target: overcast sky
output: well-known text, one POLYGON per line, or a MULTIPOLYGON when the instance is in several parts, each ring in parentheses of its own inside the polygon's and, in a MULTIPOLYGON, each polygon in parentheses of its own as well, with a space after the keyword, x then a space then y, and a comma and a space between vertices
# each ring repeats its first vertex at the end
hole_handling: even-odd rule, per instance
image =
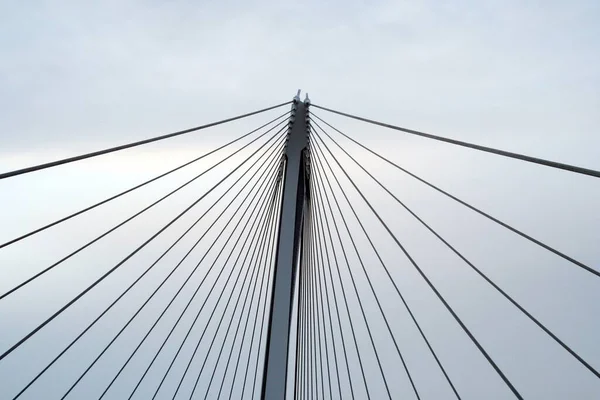
MULTIPOLYGON (((600 170, 600 27, 600 4, 596 1, 421 1, 194 2, 176 1, 37 1, 0 3, 0 172, 199 125, 290 100, 300 87, 314 103, 409 128, 600 170)), ((600 181, 406 135, 314 110, 328 122, 421 176, 593 268, 600 270, 600 181)), ((416 212, 596 368, 600 370, 600 279, 467 210, 341 139, 348 149, 416 212)), ((600 381, 488 286, 328 142, 331 148, 409 250, 526 399, 600 399, 600 381)), ((227 125, 75 164, 0 181, 0 242, 6 241, 165 171, 247 132, 284 112, 284 108, 227 125)), ((248 150, 160 206, 20 292, 0 302, 0 352, 6 349, 150 236, 249 154, 248 150)), ((507 399, 514 398, 426 286, 338 170, 337 174, 363 222, 376 240, 386 262, 464 399, 507 399)), ((0 289, 3 293, 224 157, 217 154, 184 171, 86 215, 0 251, 0 289)), ((132 268, 90 293, 89 299, 52 323, 16 352, 0 362, 0 399, 11 398, 57 354, 217 198, 213 195, 132 261, 132 268)), ((423 399, 453 398, 447 386, 339 192, 337 193, 384 304, 423 399)), ((26 392, 23 399, 59 398, 207 226, 206 222, 193 238, 186 239, 128 302, 118 308, 76 349, 26 392)), ((170 296, 165 293, 78 387, 69 398, 97 398, 170 296)), ((412 396, 409 385, 354 254, 351 263, 389 373, 394 396, 412 396)), ((110 390, 108 398, 126 398, 178 314, 174 311, 150 339, 151 344, 110 390)), ((366 354, 370 380, 379 399, 384 393, 364 328, 358 338, 366 354)), ((150 397, 168 362, 161 358, 136 398, 150 397)), ((181 268, 190 271, 203 254, 200 250, 181 268)), ((187 276, 182 273, 166 290, 172 295, 187 276)), ((193 289, 173 306, 180 312, 193 289)), ((169 398, 177 382, 168 381, 169 388, 160 394, 169 398)), ((172 375, 182 376, 184 363, 172 375)))

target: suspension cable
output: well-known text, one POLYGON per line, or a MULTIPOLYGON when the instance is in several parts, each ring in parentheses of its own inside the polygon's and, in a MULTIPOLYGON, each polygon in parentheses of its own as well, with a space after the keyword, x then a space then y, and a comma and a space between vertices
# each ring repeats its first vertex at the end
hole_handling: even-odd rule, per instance
POLYGON ((304 302, 304 275, 306 270, 307 258, 307 248, 309 244, 307 233, 308 233, 308 215, 306 205, 308 201, 305 194, 305 207, 303 211, 302 232, 301 250, 300 257, 301 257, 298 268, 296 284, 297 295, 296 310, 296 345, 295 368, 294 395, 294 400, 299 400, 303 399, 304 377, 305 360, 304 353, 304 318, 303 314, 304 302))
MULTIPOLYGON (((180 237, 122 293, 92 322, 75 338, 71 341, 69 345, 65 348, 39 373, 12 399, 15 400, 19 397, 66 352, 83 336, 122 298, 154 267, 159 261, 201 221, 219 202, 228 193, 233 189, 236 185, 251 169, 248 169, 218 198, 180 237)), ((240 190, 215 219, 200 238, 165 279, 162 283, 166 282, 199 243, 206 235, 211 230, 240 195, 245 188, 252 180, 261 169, 257 169, 240 190)), ((216 238, 218 239, 231 221, 230 219, 227 224, 216 238)), ((233 215, 237 215, 243 203, 235 210, 233 215)), ((156 292, 156 290, 144 304, 148 302, 156 292)), ((260 180, 264 175, 265 170, 258 179, 260 180)), ((211 246, 214 245, 215 240, 211 246)))
MULTIPOLYGON (((119 193, 87 207, 34 230, 1 244, 0 245, 0 249, 29 237, 84 213, 109 202, 129 193, 181 169, 213 154, 235 143, 260 130, 274 122, 289 114, 289 112, 287 112, 247 133, 211 151, 193 159, 170 170, 143 182, 119 193)), ((274 128, 276 128, 288 119, 285 119, 277 123, 274 128)))
MULTIPOLYGON (((331 192, 331 196, 341 217, 349 237, 362 269, 377 305, 393 343, 411 385, 413 391, 417 399, 419 400, 420 396, 404 358, 398 344, 382 306, 379 297, 376 292, 363 261, 351 232, 338 201, 332 190, 331 192)), ((348 200, 345 193, 341 187, 344 199, 348 200)), ((324 175, 324 170, 322 176, 329 181, 328 177, 324 175)), ((324 183, 321 182, 324 191, 325 190, 324 183)), ((317 164, 316 161, 314 164, 316 169, 317 164)), ((348 202, 348 203, 352 209, 352 204, 348 202)), ((316 156, 315 158, 320 162, 316 156)), ((321 165, 318 166, 322 169, 321 165)))
MULTIPOLYGON (((240 265, 240 270, 233 284, 231 292, 237 287, 239 281, 242 276, 242 268, 246 263, 251 247, 255 251, 264 235, 267 226, 268 219, 270 214, 267 201, 264 215, 260 222, 260 227, 254 224, 250 231, 252 235, 249 246, 240 265)), ((209 322, 205 325, 201 335, 191 356, 185 370, 173 395, 172 399, 175 399, 194 359, 201 342, 204 337, 220 301, 223 295, 226 291, 222 290, 219 294, 212 311, 208 319, 209 322)), ((242 256, 242 251, 251 235, 248 235, 245 240, 233 264, 232 271, 234 270, 242 256)), ((194 393, 201 374, 208 358, 208 352, 207 352, 190 396, 190 400, 194 393)), ((221 315, 216 331, 218 331, 233 296, 228 296, 228 299, 221 315)), ((249 275, 250 269, 246 268, 244 276, 241 285, 238 300, 241 296, 241 292, 246 282, 249 275)), ((276 193, 273 190, 271 197, 276 193)), ((215 335, 211 344, 214 344, 215 335)), ((227 283, 223 286, 226 287, 227 283)))
MULTIPOLYGON (((407 206, 395 195, 350 154, 334 139, 316 123, 315 123, 324 134, 357 165, 371 178, 393 198, 416 219, 477 273, 488 283, 508 300, 541 329, 546 333, 562 347, 574 357, 591 372, 600 379, 600 373, 587 362, 566 344, 562 341, 545 326, 495 283, 484 273, 471 262, 453 246, 448 242, 407 206)), ((362 223, 359 221, 362 228, 362 223)))
MULTIPOLYGON (((248 286, 243 296, 244 300, 241 306, 240 313, 244 310, 252 287, 257 281, 260 274, 260 265, 253 262, 258 249, 262 253, 266 245, 266 234, 272 221, 273 213, 272 205, 269 209, 268 214, 257 245, 252 250, 245 277, 237 294, 237 298, 232 308, 231 313, 224 336, 223 342, 220 348, 212 370, 211 377, 204 391, 204 400, 206 400, 211 387, 225 346, 227 341, 232 324, 235 318, 236 312, 242 298, 242 294, 248 277, 248 286)), ((211 353, 220 329, 225 317, 229 301, 228 301, 224 308, 206 354, 202 365, 189 398, 192 399, 207 361, 211 353)), ((241 265, 244 266, 245 262, 250 250, 248 250, 241 265)), ((235 334, 232 346, 232 348, 235 342, 235 334)))
MULTIPOLYGON (((308 297, 308 289, 306 279, 306 273, 304 273, 303 280, 303 298, 302 305, 303 303, 302 314, 303 340, 302 344, 303 350, 303 363, 304 367, 303 374, 303 384, 302 399, 308 396, 310 387, 312 391, 312 386, 309 381, 312 377, 312 365, 310 357, 309 334, 308 305, 309 300, 308 297)), ((309 260, 307 260, 305 272, 307 272, 309 260)), ((311 396, 312 392, 310 392, 311 396)))
POLYGON ((316 397, 316 389, 317 391, 314 367, 314 352, 312 339, 312 322, 310 312, 310 286, 308 280, 308 271, 313 260, 312 258, 312 254, 309 255, 304 276, 304 341, 306 365, 305 378, 305 393, 312 398, 316 397))
MULTIPOLYGON (((270 303, 269 290, 267 290, 263 304, 263 306, 257 350, 256 363, 254 371, 254 376, 251 396, 254 395, 258 378, 260 353, 263 337, 264 327, 268 324, 267 319, 267 308, 270 303)), ((281 201, 283 194, 283 186, 281 182, 282 174, 284 163, 282 162, 279 172, 278 179, 278 187, 277 191, 278 195, 276 204, 280 207, 277 210, 277 215, 281 216, 281 201)), ((249 371, 250 359, 250 354, 249 352, 244 379, 242 393, 240 398, 245 399, 244 395, 246 386, 247 375, 249 371)), ((274 243, 270 253, 271 264, 273 269, 275 268, 274 251, 276 245, 274 243)), ((274 272, 272 273, 270 287, 272 292, 274 282, 274 272)), ((275 233, 273 241, 277 241, 277 235, 275 233)), ((277 225, 276 232, 279 232, 279 225, 277 225)))
MULTIPOLYGON (((191 304, 199 290, 203 285, 208 275, 216 263, 216 259, 222 254, 223 250, 227 245, 233 236, 233 232, 226 241, 215 260, 200 283, 196 288, 192 296, 174 324, 150 363, 137 383, 129 397, 131 399, 151 368, 183 317, 187 309, 191 304)), ((249 197, 251 201, 246 208, 234 230, 237 228, 249 209, 252 203, 257 197, 261 190, 267 190, 268 185, 264 186, 265 180, 261 185, 257 186, 257 190, 251 198, 249 197)), ((221 232, 213 242, 202 258, 197 264, 194 271, 201 265, 205 258, 216 243, 224 231, 233 220, 230 218, 221 232)), ((261 175, 260 180, 266 171, 265 169, 261 175)), ((243 189, 237 194, 241 194, 243 189)), ((241 209, 242 203, 238 209, 241 209)), ((271 168, 271 173, 273 172, 271 168)))
POLYGON ((127 256, 118 263, 89 286, 43 322, 3 353, 0 356, 0 361, 7 356, 24 343, 45 326, 61 314, 73 304, 106 278, 158 236, 173 224, 221 184, 247 162, 267 144, 263 144, 260 148, 256 150, 241 163, 232 170, 205 193, 192 203, 184 210, 148 239, 127 256))
MULTIPOLYGON (((301 312, 303 296, 302 297, 303 284, 302 286, 304 265, 306 264, 306 247, 308 243, 306 236, 307 214, 307 206, 308 200, 305 190, 304 197, 304 203, 302 217, 300 249, 299 256, 300 258, 297 269, 295 282, 296 314, 295 345, 294 379, 294 400, 298 400, 300 397, 300 390, 302 363, 301 325, 302 323, 301 312)), ((306 168, 304 168, 304 178, 306 183, 306 168)))
MULTIPOLYGON (((255 205, 250 212, 250 216, 244 225, 240 234, 232 247, 235 248, 253 215, 260 218, 260 214, 257 214, 258 206, 266 201, 264 194, 269 191, 268 188, 274 186, 274 180, 269 185, 265 186, 263 182, 254 194, 250 199, 247 206, 230 234, 216 256, 199 285, 197 287, 169 333, 161 345, 155 356, 142 375, 128 398, 131 399, 169 339, 185 313, 186 309, 190 306, 195 297, 213 269, 240 225, 253 204, 255 205)), ((210 296, 225 270, 224 266, 219 272, 212 285, 207 295, 199 309, 177 352, 173 358, 165 374, 156 391, 157 393, 185 343, 210 296)), ((210 251, 218 241, 221 235, 234 219, 229 219, 223 230, 205 253, 202 258, 197 264, 196 269, 200 266, 210 251)), ((223 265, 225 266, 231 256, 229 256, 223 265)))
POLYGON ((308 311, 310 318, 311 336, 310 336, 313 360, 315 386, 314 384, 315 392, 315 397, 319 399, 319 387, 320 389, 320 398, 325 398, 324 387, 324 382, 321 344, 317 337, 319 328, 316 316, 315 296, 314 283, 312 277, 315 266, 314 258, 309 265, 307 276, 308 298, 309 298, 308 311))
MULTIPOLYGON (((332 250, 338 279, 340 283, 340 287, 348 319, 352 334, 354 345, 359 363, 361 374, 367 397, 369 400, 371 395, 367 383, 362 360, 359 349, 348 303, 339 265, 337 253, 334 243, 329 220, 326 215, 323 196, 319 196, 311 203, 317 206, 312 209, 313 213, 312 221, 315 221, 315 226, 320 228, 320 232, 319 237, 324 237, 326 230, 328 235, 332 250)), ((337 296, 335 294, 335 286, 331 269, 331 263, 328 267, 334 300, 337 296)), ((316 179, 311 179, 313 183, 313 188, 312 193, 320 195, 318 188, 315 183, 316 179)), ((342 250, 344 250, 342 246, 342 239, 339 230, 334 229, 342 250)), ((350 268, 346 253, 342 251, 348 268, 350 268)), ((318 240, 319 249, 322 255, 323 251, 321 245, 321 240, 318 240)), ((327 248, 325 245, 325 253, 328 254, 327 248)), ((316 176, 313 172, 312 177, 316 176)))
MULTIPOLYGON (((317 318, 320 311, 324 342, 325 352, 325 357, 327 369, 328 388, 329 392, 329 398, 333 399, 333 391, 331 379, 331 370, 329 353, 327 337, 325 316, 322 285, 320 272, 323 270, 323 263, 319 264, 317 258, 317 262, 313 270, 311 276, 314 282, 315 292, 316 297, 315 302, 317 302, 317 318)), ((338 383, 338 388, 340 399, 341 397, 341 387, 339 381, 339 372, 337 368, 337 361, 335 353, 335 344, 333 338, 333 333, 331 323, 331 317, 329 313, 329 318, 334 358, 335 371, 338 383)), ((330 311, 328 307, 327 309, 328 313, 330 311)), ((329 307, 329 302, 326 306, 329 307)))
MULTIPOLYGON (((188 276, 166 306, 165 306, 160 314, 130 355, 100 396, 99 400, 103 398, 116 380, 147 339, 174 302, 178 296, 192 277, 201 263, 198 263, 197 265, 188 276)), ((64 400, 67 396, 83 378, 130 324, 139 314, 174 272, 183 262, 191 252, 193 247, 180 261, 170 273, 143 304, 106 346, 98 356, 94 360, 64 395, 60 400, 64 400)), ((194 246, 199 243, 198 240, 194 246)), ((181 318, 185 312, 182 312, 181 318)))
MULTIPOLYGON (((255 142, 270 132, 275 127, 273 127, 242 147, 202 172, 162 197, 118 224, 77 249, 53 264, 32 276, 1 295, 0 294, 0 301, 33 281, 82 251, 137 217, 153 207, 185 187, 201 177, 255 142)), ((244 162, 248 161, 251 157, 279 135, 286 127, 284 126, 244 162)))
MULTIPOLYGON (((254 341, 254 335, 259 321, 258 317, 263 290, 263 285, 265 294, 263 303, 266 304, 268 291, 269 287, 268 284, 272 275, 273 265, 273 253, 275 244, 277 225, 276 223, 272 223, 268 241, 270 245, 265 253, 265 262, 268 266, 268 270, 261 281, 261 286, 259 289, 259 297, 257 301, 254 323, 252 330, 252 336, 250 339, 249 344, 248 357, 250 355, 254 341)), ((242 335, 242 343, 239 350, 233 377, 233 381, 229 393, 229 399, 231 399, 235 385, 235 378, 236 378, 241 359, 244 339, 246 338, 246 331, 250 314, 248 314, 242 335)), ((279 215, 278 205, 280 204, 281 193, 278 189, 277 195, 274 199, 273 207, 275 207, 275 216, 279 215)), ((244 379, 246 375, 244 372, 244 379)), ((244 380, 244 387, 245 385, 245 378, 244 380)))
MULTIPOLYGON (((481 345, 443 297, 407 251, 373 207, 352 179, 342 167, 337 159, 325 143, 321 141, 328 153, 336 163, 361 197, 389 234, 417 271, 436 295, 457 322, 482 354, 517 398, 523 400, 521 395, 506 376, 481 345)), ((325 162, 332 173, 334 178, 339 186, 339 182, 332 169, 328 161, 325 158, 325 162)), ((317 135, 314 136, 321 140, 317 135)))
MULTIPOLYGON (((333 355, 339 398, 343 399, 340 376, 339 372, 338 357, 336 349, 335 336, 333 330, 333 322, 331 318, 331 306, 325 273, 324 266, 330 265, 329 254, 326 254, 327 264, 324 263, 323 252, 317 252, 315 248, 315 259, 320 263, 317 269, 319 286, 319 291, 325 293, 325 301, 328 314, 330 333, 332 340, 333 355)), ((351 390, 351 397, 354 398, 354 393, 352 387, 352 380, 349 368, 341 323, 339 319, 339 312, 337 309, 337 302, 334 295, 333 297, 335 302, 335 306, 338 317, 338 322, 340 334, 342 342, 343 352, 345 363, 351 390)), ((320 246, 325 239, 319 237, 319 232, 317 231, 315 235, 320 246)))
MULTIPOLYGON (((251 311, 251 307, 253 303, 256 292, 256 288, 260 279, 261 285, 261 293, 264 282, 267 267, 264 262, 264 254, 269 251, 269 246, 271 242, 270 238, 276 219, 275 211, 276 206, 273 202, 270 207, 267 225, 267 232, 265 232, 258 247, 254 249, 252 256, 250 258, 250 265, 254 265, 254 269, 252 273, 256 272, 256 278, 252 284, 252 290, 249 286, 244 297, 233 337, 229 354, 225 367, 222 380, 216 398, 220 398, 233 352, 237 341, 244 310, 248 304, 248 312, 246 318, 246 328, 251 311), (256 255, 256 260, 254 257, 257 248, 261 248, 256 255), (262 265, 262 278, 259 279, 260 271, 262 265), (252 293, 250 299, 248 303, 248 296, 252 293)), ((214 366, 210 381, 205 391, 204 400, 206 400, 218 367, 232 323, 235 318, 235 312, 237 308, 237 302, 234 306, 225 334, 225 338, 221 347, 214 366)), ((238 354, 241 354, 243 347, 242 341, 238 354)), ((216 339, 218 327, 212 340, 216 339)), ((206 355, 210 354, 210 347, 206 355)), ((276 195, 271 198, 275 200, 276 195)), ((241 338, 243 339, 245 331, 241 338)))
POLYGON ((323 354, 320 331, 320 323, 318 315, 318 311, 316 291, 314 276, 316 266, 314 260, 309 265, 307 276, 310 296, 310 308, 309 310, 311 318, 312 332, 312 342, 314 345, 315 369, 318 369, 319 373, 317 375, 317 382, 319 382, 319 376, 320 378, 320 385, 317 385, 316 389, 320 388, 320 398, 325 398, 325 387, 323 362, 322 358, 323 354), (317 367, 317 361, 318 363, 318 368, 317 367))
POLYGON ((525 155, 506 151, 489 147, 477 145, 472 143, 457 140, 434 135, 427 133, 400 127, 393 125, 372 120, 338 111, 312 104, 312 106, 326 111, 361 121, 388 128, 423 137, 449 143, 460 146, 515 159, 563 170, 594 177, 600 178, 600 171, 580 167, 525 155))
MULTIPOLYGON (((214 289, 216 284, 233 254, 233 252, 229 252, 226 259, 223 263, 223 267, 220 271, 209 291, 187 333, 180 345, 176 353, 173 357, 158 386, 156 389, 152 399, 156 398, 169 373, 193 329, 202 311, 214 289)), ((265 210, 268 202, 265 196, 260 202, 255 203, 251 213, 258 212, 261 216, 254 219, 240 249, 244 249, 252 231, 256 232, 255 228, 258 222, 264 220, 265 210)), ((224 287, 228 285, 233 273, 241 254, 241 250, 225 282, 224 287)), ((216 302, 209 319, 211 319, 216 309, 216 305, 225 291, 221 291, 219 298, 216 302)), ((240 234, 237 238, 232 248, 237 248, 242 237, 240 234)), ((223 247, 213 262, 213 267, 225 248, 223 247)), ((246 231, 246 229, 250 223, 250 218, 244 224, 242 231, 246 231)), ((270 191, 274 189, 275 181, 272 181, 270 191)), ((269 193, 264 191, 263 195, 269 193)), ((238 277, 240 276, 241 272, 239 272, 238 277)), ((241 219, 237 223, 241 223, 241 219)), ((207 327, 205 326, 204 333, 207 327)), ((194 359, 193 356, 189 359, 194 359)))
POLYGON ((261 113, 290 104, 291 100, 280 104, 248 113, 203 125, 147 139, 106 149, 72 157, 20 169, 0 174, 0 180, 11 177, 61 165, 94 157, 122 150, 173 137, 192 132, 215 126, 254 115, 261 113))
POLYGON ((577 260, 567 255, 532 237, 504 222, 492 216, 451 194, 423 179, 372 150, 349 136, 340 131, 323 120, 316 115, 311 114, 324 123, 342 135, 370 153, 419 181, 479 214, 539 246, 570 262, 595 275, 600 277, 600 272, 577 260))
MULTIPOLYGON (((412 377, 405 362, 403 357, 382 307, 365 267, 350 230, 346 222, 345 218, 337 200, 332 192, 333 203, 335 203, 340 214, 347 233, 349 237, 373 295, 377 304, 381 315, 387 328, 389 334, 394 344, 396 351, 399 356, 417 399, 419 399, 419 395, 413 382, 412 377)), ((369 328, 364 310, 356 284, 354 275, 348 263, 348 269, 351 279, 363 316, 376 357, 382 378, 383 378, 388 396, 391 400, 391 396, 385 375, 369 328)), ((331 207, 331 201, 326 192, 324 192, 330 212, 330 215, 335 229, 339 229, 331 207)), ((322 178, 321 174, 317 174, 324 191, 324 184, 322 180, 329 178, 322 178)), ((340 242, 345 259, 348 260, 343 243, 340 242)), ((321 188, 317 186, 316 192, 320 194, 321 188)), ((317 162, 313 163, 316 171, 317 162)), ((312 147, 316 150, 319 147, 312 147)), ((319 160, 315 156, 314 160, 319 160)), ((314 140, 312 143, 317 144, 314 140)), ((326 214, 324 218, 328 218, 326 214)), ((312 152, 316 155, 318 153, 312 152)))
MULTIPOLYGON (((411 309, 406 302, 395 281, 392 277, 387 267, 374 244, 370 236, 366 230, 362 222, 344 191, 342 189, 342 193, 354 216, 361 228, 371 247, 374 251, 385 272, 395 289, 395 290, 412 319, 431 353, 456 397, 460 400, 461 398, 441 362, 429 342, 416 319, 411 309)), ((315 121, 312 122, 325 134, 332 140, 333 140, 321 126, 315 121)), ((319 134, 313 131, 314 135, 318 135, 319 134)), ((333 188, 329 186, 331 190, 333 194, 333 188)), ((362 168, 362 164, 358 166, 362 168)), ((350 157, 350 154, 345 153, 350 157)), ((342 148, 344 152, 346 151, 342 148)))
MULTIPOLYGON (((172 304, 201 264, 201 260, 182 284, 171 300, 163 310, 157 319, 123 365, 103 392, 99 399, 102 399, 119 376, 140 348, 172 304)), ((196 246, 198 245, 205 235, 203 235, 179 262, 171 272, 167 278, 171 276, 174 271, 181 265, 196 246)), ((142 306, 134 316, 128 321, 127 326, 150 300, 150 298, 160 289, 160 285, 146 302, 142 306)), ((276 154, 281 152, 281 148, 275 148, 271 155, 276 154)), ((177 324, 176 322, 172 327, 171 332, 176 328, 177 324)), ((250 180, 240 190, 238 196, 241 192, 250 181, 250 180)), ((180 317, 177 322, 183 317, 185 310, 180 315, 180 317)), ((267 163, 268 159, 263 162, 262 168, 267 163)), ((107 349, 118 336, 118 335, 113 340, 106 348, 107 349)), ((126 327, 126 326, 118 333, 122 333, 126 327)), ((197 293, 201 285, 199 285, 196 290, 197 293)), ((280 156, 280 155, 274 159, 277 160, 280 156)), ((192 298, 188 304, 191 304, 192 298)), ((255 173, 259 172, 258 168, 255 173)), ((267 168, 264 172, 268 172, 267 168)))

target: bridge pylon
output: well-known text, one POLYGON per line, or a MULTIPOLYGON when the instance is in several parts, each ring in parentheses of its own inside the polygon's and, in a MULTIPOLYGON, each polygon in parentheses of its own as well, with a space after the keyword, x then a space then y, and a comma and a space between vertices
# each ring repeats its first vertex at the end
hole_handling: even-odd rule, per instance
POLYGON ((295 278, 300 260, 300 252, 304 211, 305 194, 307 190, 305 179, 305 174, 308 140, 308 123, 307 123, 309 100, 300 101, 300 89, 293 102, 289 123, 288 135, 285 153, 285 164, 283 172, 283 191, 278 236, 275 268, 268 325, 261 398, 265 400, 282 400, 286 398, 287 373, 295 278))

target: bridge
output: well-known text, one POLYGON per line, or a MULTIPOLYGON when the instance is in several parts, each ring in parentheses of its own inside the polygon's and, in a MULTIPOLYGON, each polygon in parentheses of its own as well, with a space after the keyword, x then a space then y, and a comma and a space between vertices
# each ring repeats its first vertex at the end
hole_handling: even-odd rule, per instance
MULTIPOLYGON (((65 171, 83 161, 174 138, 276 113, 240 136, 161 173, 0 244, 0 255, 95 212, 107 219, 115 218, 102 210, 111 204, 139 205, 128 198, 200 164, 200 172, 176 185, 164 184, 166 194, 153 199, 143 195, 143 205, 89 240, 85 234, 74 248, 43 265, 13 270, 32 254, 19 250, 4 258, 0 270, 0 326, 4 336, 0 342, 0 398, 7 399, 363 399, 504 398, 537 399, 553 386, 552 379, 564 380, 559 397, 590 399, 600 394, 600 347, 576 316, 568 328, 547 321, 554 305, 568 302, 564 292, 553 295, 555 304, 529 307, 544 279, 525 279, 527 268, 550 271, 560 277, 577 276, 591 290, 598 291, 600 271, 592 262, 536 237, 513 221, 508 221, 408 169, 398 160, 366 144, 364 132, 373 127, 383 128, 390 134, 415 136, 487 155, 583 179, 587 185, 598 185, 599 171, 440 136, 366 118, 300 99, 300 91, 293 100, 216 122, 102 150, 0 173, 0 185, 48 170, 65 171), (428 205, 412 204, 408 185, 417 185, 533 250, 519 265, 502 274, 502 263, 485 261, 481 254, 519 254, 494 242, 496 233, 476 240, 448 239, 448 230, 467 231, 462 214, 442 225, 422 216, 419 210, 428 205), (168 204, 174 216, 158 228, 128 231, 136 245, 125 250, 114 264, 106 265, 102 256, 84 264, 76 260, 190 187, 195 198, 186 203, 168 204), (22 301, 48 303, 53 309, 27 316, 27 324, 13 327, 13 315, 22 301), (353 122, 353 132, 342 129, 329 119, 335 117, 353 122), (436 244, 418 245, 425 237, 436 244), (510 283, 521 280, 522 288, 510 283)), ((581 320, 597 320, 599 315, 582 315, 581 320)))

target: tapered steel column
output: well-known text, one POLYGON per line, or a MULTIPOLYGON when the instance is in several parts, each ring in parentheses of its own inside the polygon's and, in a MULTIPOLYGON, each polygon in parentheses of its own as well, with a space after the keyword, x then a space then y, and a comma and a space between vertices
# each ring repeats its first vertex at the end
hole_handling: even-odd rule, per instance
POLYGON ((304 205, 304 151, 307 146, 307 127, 306 120, 308 103, 302 103, 297 95, 294 100, 290 122, 288 141, 285 154, 286 158, 284 173, 283 191, 276 262, 273 283, 270 315, 269 317, 261 399, 266 400, 284 400, 286 395, 288 356, 289 343, 294 287, 294 272, 298 262, 299 242, 301 236, 302 216, 304 205))

